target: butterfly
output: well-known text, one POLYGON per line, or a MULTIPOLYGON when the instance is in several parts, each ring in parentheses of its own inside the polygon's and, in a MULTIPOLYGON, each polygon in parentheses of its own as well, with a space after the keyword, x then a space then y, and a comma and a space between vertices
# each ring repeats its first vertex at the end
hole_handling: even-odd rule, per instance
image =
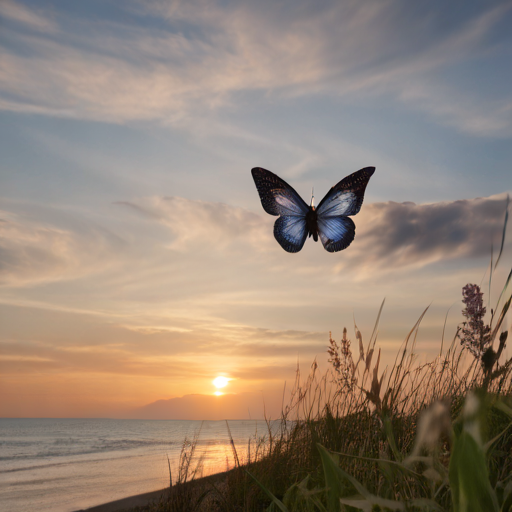
POLYGON ((260 167, 255 167, 251 171, 264 210, 270 215, 279 216, 274 225, 274 236, 284 250, 291 253, 299 252, 302 248, 308 235, 313 237, 315 243, 320 238, 325 249, 329 252, 341 251, 349 246, 355 237, 355 224, 349 216, 355 215, 359 212, 363 202, 365 190, 370 178, 375 171, 375 167, 366 167, 346 177, 333 187, 329 191, 315 209, 313 196, 309 207, 290 185, 273 173, 260 167))

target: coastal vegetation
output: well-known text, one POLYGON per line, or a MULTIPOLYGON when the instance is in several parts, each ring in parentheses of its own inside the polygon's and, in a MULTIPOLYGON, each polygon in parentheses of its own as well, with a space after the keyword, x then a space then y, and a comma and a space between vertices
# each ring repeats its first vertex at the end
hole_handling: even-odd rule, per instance
MULTIPOLYGON (((284 407, 278 429, 269 425, 267 436, 248 446, 246 453, 239 453, 232 442, 235 467, 227 472, 202 479, 195 479, 198 467, 194 440, 185 442, 181 455, 179 473, 171 483, 168 494, 159 502, 139 510, 151 511, 274 512, 410 511, 499 512, 512 511, 512 359, 505 356, 508 333, 505 320, 512 301, 508 286, 512 277, 511 269, 495 306, 487 313, 480 285, 468 284, 462 289, 463 319, 449 344, 441 334, 438 354, 426 363, 420 364, 415 349, 418 332, 425 310, 404 340, 390 371, 380 369, 381 352, 377 344, 377 331, 382 306, 368 342, 354 324, 354 344, 345 329, 339 343, 330 336, 328 350, 330 367, 324 375, 319 375, 316 361, 304 379, 298 371, 289 403, 284 407)), ((501 250, 496 262, 490 264, 490 276, 501 258, 501 250)))

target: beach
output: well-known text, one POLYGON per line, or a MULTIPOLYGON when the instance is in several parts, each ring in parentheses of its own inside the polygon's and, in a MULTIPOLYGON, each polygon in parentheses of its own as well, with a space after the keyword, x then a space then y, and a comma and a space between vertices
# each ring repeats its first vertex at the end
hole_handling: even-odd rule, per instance
POLYGON ((168 493, 169 488, 128 497, 92 507, 85 509, 81 509, 75 512, 114 512, 129 511, 137 507, 142 507, 154 502, 158 501, 168 493))
MULTIPOLYGON (((131 496, 125 498, 119 499, 85 509, 81 509, 73 512, 130 512, 136 509, 140 511, 140 507, 145 507, 153 503, 157 503, 161 500, 166 498, 169 494, 170 489, 168 487, 160 490, 131 496)), ((196 480, 192 480, 182 485, 189 488, 198 494, 208 488, 213 482, 217 487, 225 479, 227 472, 222 472, 200 478, 196 480)))
MULTIPOLYGON (((189 452, 194 447, 191 469, 195 479, 224 472, 234 466, 231 438, 225 421, 132 420, 86 419, 0 419, 0 441, 3 449, 0 458, 0 500, 9 512, 36 510, 43 512, 69 512, 79 510, 120 510, 143 505, 158 498, 169 486, 170 480, 169 467, 174 484, 178 479, 180 454, 184 448, 189 452)), ((250 440, 266 432, 266 422, 236 420, 228 422, 234 444, 243 461, 250 440)))

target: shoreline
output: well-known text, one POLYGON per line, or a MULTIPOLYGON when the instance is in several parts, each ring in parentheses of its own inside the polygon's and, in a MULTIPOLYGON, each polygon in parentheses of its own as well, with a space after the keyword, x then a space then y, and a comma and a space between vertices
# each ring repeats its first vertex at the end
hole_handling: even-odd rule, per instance
MULTIPOLYGON (((170 492, 170 486, 163 489, 135 495, 104 503, 87 508, 74 511, 75 512, 131 512, 140 507, 145 507, 157 502, 170 492)), ((219 480, 223 480, 233 469, 213 474, 185 482, 183 485, 188 487, 199 488, 212 482, 218 483, 219 480)), ((172 487, 175 488, 177 484, 172 487)))

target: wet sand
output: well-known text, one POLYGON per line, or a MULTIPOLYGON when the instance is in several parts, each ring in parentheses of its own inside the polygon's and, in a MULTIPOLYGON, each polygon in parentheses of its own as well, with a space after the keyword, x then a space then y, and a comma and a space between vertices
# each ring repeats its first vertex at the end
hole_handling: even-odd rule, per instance
MULTIPOLYGON (((138 507, 144 507, 157 502, 168 496, 170 490, 168 486, 167 488, 160 490, 136 495, 77 511, 75 512, 132 512, 138 507)), ((223 486, 222 482, 225 481, 227 475, 230 471, 218 473, 193 480, 182 485, 189 487, 199 493, 203 492, 207 486, 214 482, 218 486, 223 486)))

